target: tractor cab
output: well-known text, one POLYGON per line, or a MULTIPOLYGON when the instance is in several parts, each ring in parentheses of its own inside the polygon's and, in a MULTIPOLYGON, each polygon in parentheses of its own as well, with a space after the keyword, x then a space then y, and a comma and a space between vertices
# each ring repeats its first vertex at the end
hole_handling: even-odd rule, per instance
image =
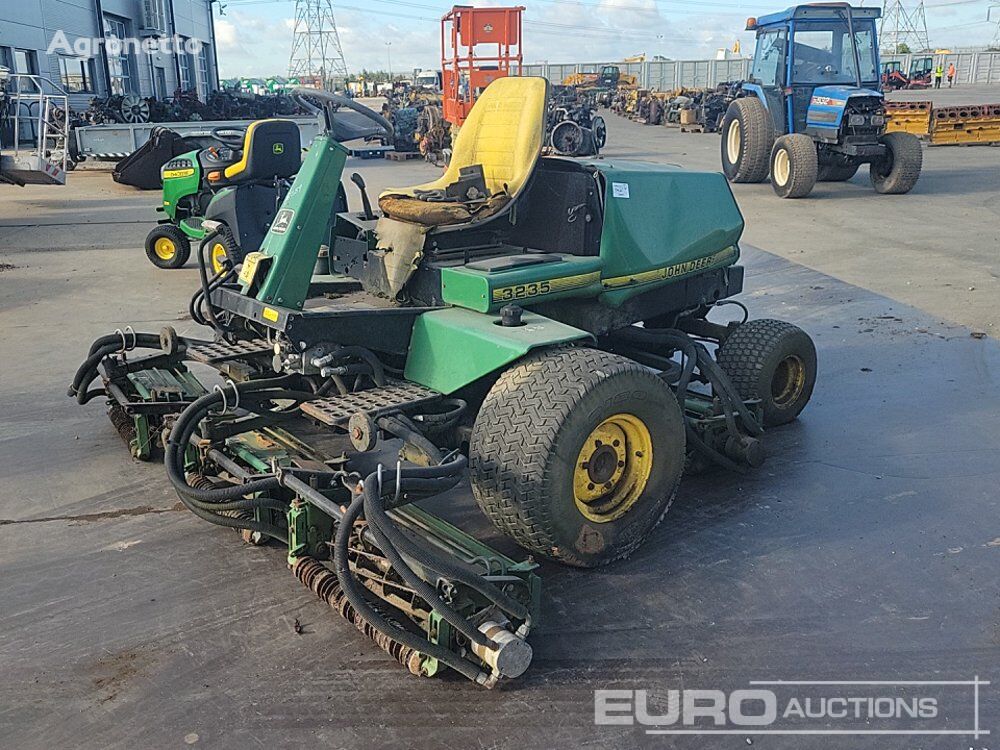
POLYGON ((621 77, 619 66, 609 65, 601 67, 597 82, 598 88, 613 89, 617 87, 621 77))
POLYGON ((723 173, 732 182, 762 182, 770 175, 773 189, 782 198, 803 198, 811 192, 816 182, 841 182, 851 179, 862 164, 869 164, 872 183, 878 193, 906 193, 918 182, 922 161, 920 142, 909 133, 887 132, 876 26, 880 8, 855 7, 842 2, 796 6, 779 13, 748 19, 747 30, 756 30, 757 42, 749 80, 741 82, 721 124, 723 173))
POLYGON ((818 135, 826 134, 823 129, 837 131, 850 99, 863 100, 867 105, 882 98, 879 88, 880 74, 875 23, 880 14, 880 8, 858 8, 843 2, 797 6, 782 12, 748 20, 747 29, 757 31, 757 43, 749 82, 743 87, 757 90, 769 111, 778 133, 806 132, 809 127, 819 128, 818 135))

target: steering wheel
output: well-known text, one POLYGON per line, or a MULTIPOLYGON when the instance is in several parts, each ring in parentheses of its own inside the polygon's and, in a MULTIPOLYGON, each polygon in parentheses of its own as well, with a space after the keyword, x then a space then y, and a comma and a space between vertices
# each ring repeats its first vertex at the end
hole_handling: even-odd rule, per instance
POLYGON ((329 92, 302 88, 295 88, 292 93, 293 97, 301 106, 314 114, 324 113, 328 131, 339 141, 346 141, 361 138, 380 137, 391 144, 394 137, 394 128, 390 121, 377 112, 349 98, 329 92), (338 121, 337 112, 339 108, 351 110, 369 121, 367 125, 338 121), (319 102, 321 106, 317 107, 311 100, 319 102))
POLYGON ((238 149, 243 147, 246 131, 244 128, 236 128, 224 126, 212 128, 211 137, 222 144, 229 147, 238 149))

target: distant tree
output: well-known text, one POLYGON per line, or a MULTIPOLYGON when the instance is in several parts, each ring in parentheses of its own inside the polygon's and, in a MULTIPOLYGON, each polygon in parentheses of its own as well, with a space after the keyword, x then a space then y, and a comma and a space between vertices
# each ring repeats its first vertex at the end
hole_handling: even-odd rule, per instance
POLYGON ((896 54, 910 54, 911 50, 909 46, 904 42, 898 44, 896 50, 896 54))

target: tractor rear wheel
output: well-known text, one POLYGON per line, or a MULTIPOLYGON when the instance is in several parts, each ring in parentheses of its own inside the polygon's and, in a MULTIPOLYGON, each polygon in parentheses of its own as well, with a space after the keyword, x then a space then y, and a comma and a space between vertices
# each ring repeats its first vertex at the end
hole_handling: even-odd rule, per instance
POLYGON ((922 149, 919 139, 910 133, 896 131, 883 135, 880 140, 888 148, 886 157, 870 165, 870 177, 875 191, 884 194, 904 194, 910 191, 918 181, 922 166, 922 149))
POLYGON ((782 198, 799 198, 807 196, 812 190, 817 180, 818 168, 816 146, 810 137, 803 134, 788 134, 780 137, 775 141, 771 154, 770 162, 771 182, 775 193, 782 198))
POLYGON ((190 241, 180 228, 172 224, 164 224, 156 227, 148 234, 145 243, 146 254, 150 261, 159 268, 170 269, 180 268, 188 261, 191 251, 190 241))
POLYGON ((816 347, 807 333, 793 324, 773 319, 758 319, 742 324, 724 340, 716 355, 719 366, 729 376, 742 399, 760 399, 763 412, 763 423, 765 427, 777 426, 794 420, 809 401, 815 384, 817 367, 816 347))
POLYGON ((840 182, 849 180, 854 177, 858 170, 859 164, 845 166, 837 165, 820 165, 818 169, 817 182, 840 182))
POLYGON ((775 138, 775 129, 771 116, 758 98, 751 96, 734 100, 729 106, 720 128, 722 136, 721 149, 723 172, 732 183, 759 183, 765 180, 768 174, 768 161, 775 138))
POLYGON ((605 352, 586 348, 561 348, 533 353, 504 372, 490 390, 477 416, 470 442, 470 471, 476 503, 494 524, 526 549, 577 567, 595 567, 628 556, 641 544, 670 508, 685 462, 685 431, 681 412, 673 392, 648 369, 631 360, 605 352))

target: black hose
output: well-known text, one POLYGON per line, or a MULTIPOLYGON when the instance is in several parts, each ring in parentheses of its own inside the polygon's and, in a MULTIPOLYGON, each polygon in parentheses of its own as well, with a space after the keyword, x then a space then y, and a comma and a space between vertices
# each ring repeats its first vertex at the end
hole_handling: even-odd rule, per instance
POLYGON ((227 516, 222 516, 193 504, 183 493, 178 492, 178 496, 187 508, 197 517, 216 525, 235 529, 252 531, 261 533, 287 544, 287 535, 285 531, 278 527, 258 522, 251 519, 238 519, 227 516))
MULTIPOLYGON (((399 486, 396 485, 396 475, 390 475, 380 484, 378 473, 372 473, 363 482, 365 516, 375 540, 392 567, 415 592, 429 604, 448 622, 471 641, 487 648, 496 648, 496 644, 463 616, 442 600, 435 587, 416 574, 400 554, 384 528, 392 524, 385 512, 380 492, 404 491, 414 476, 410 474, 410 469, 399 470, 399 486)), ((445 480, 441 491, 458 483, 467 461, 464 456, 460 455, 447 464, 426 468, 419 472, 420 478, 445 480)))
MULTIPOLYGON (((198 258, 199 275, 201 283, 201 299, 204 303, 207 322, 200 320, 196 321, 214 328, 212 329, 221 335, 225 335, 226 331, 216 317, 211 300, 212 282, 216 282, 216 288, 227 278, 234 273, 233 267, 225 268, 213 277, 211 283, 208 277, 207 264, 205 253, 206 249, 215 238, 223 233, 228 241, 232 236, 228 228, 220 227, 207 235, 201 242, 199 247, 198 258)), ((197 291, 191 302, 192 315, 194 319, 196 311, 200 317, 200 302, 196 304, 196 300, 199 296, 197 291)))
MULTIPOLYGON (((187 481, 184 471, 184 455, 193 433, 212 407, 224 401, 222 394, 214 391, 200 397, 190 404, 176 419, 165 447, 164 462, 169 480, 179 492, 188 497, 207 503, 219 503, 238 499, 250 494, 270 491, 279 487, 280 483, 277 477, 267 477, 228 487, 208 489, 192 487, 187 481)), ((271 398, 289 398, 289 394, 295 394, 295 400, 307 400, 315 395, 297 391, 284 390, 280 386, 290 382, 286 377, 234 384, 239 396, 258 396, 265 394, 271 398)))
MULTIPOLYGON (((738 413, 745 427, 750 434, 756 436, 762 434, 763 430, 756 418, 749 411, 727 375, 720 368, 703 345, 694 341, 683 332, 671 329, 643 329, 635 327, 629 327, 617 332, 620 336, 635 343, 646 343, 653 341, 680 349, 693 346, 697 356, 697 362, 703 373, 709 381, 723 406, 723 412, 731 416, 732 412, 738 413)), ((735 423, 731 427, 735 432, 735 423)))
POLYGON ((333 353, 336 357, 349 356, 354 356, 363 360, 371 367, 373 380, 377 386, 384 386, 386 382, 384 367, 373 352, 363 347, 350 345, 348 346, 338 346, 333 353))
MULTIPOLYGON (((369 514, 370 507, 366 504, 366 519, 370 526, 376 525, 388 540, 389 544, 400 550, 403 554, 442 577, 456 580, 477 591, 497 606, 517 618, 530 624, 530 614, 527 608, 493 584, 474 572, 466 569, 435 553, 413 540, 398 528, 382 507, 372 507, 373 514, 369 514)), ((406 479, 407 490, 420 479, 406 479)), ((394 474, 391 478, 391 490, 396 482, 394 474)))
POLYGON ((347 599, 359 614, 383 635, 426 655, 436 659, 469 679, 479 683, 485 678, 485 674, 473 664, 443 646, 431 642, 403 628, 390 623, 370 605, 364 594, 364 589, 350 570, 348 550, 352 528, 363 511, 364 497, 360 494, 352 502, 338 526, 334 544, 334 567, 338 582, 347 599))
POLYGON ((426 455, 432 463, 439 464, 443 457, 437 446, 422 434, 410 420, 399 414, 382 417, 377 422, 378 426, 415 447, 426 455))
MULTIPOLYGON (((104 358, 123 349, 123 344, 127 344, 129 334, 116 334, 101 337, 92 344, 88 356, 78 368, 75 374, 71 385, 67 392, 70 397, 75 397, 80 404, 84 404, 97 395, 104 395, 104 391, 86 391, 87 386, 98 376, 97 367, 104 358)), ((154 334, 136 333, 133 340, 134 348, 147 348, 160 349, 159 336, 154 334)))

